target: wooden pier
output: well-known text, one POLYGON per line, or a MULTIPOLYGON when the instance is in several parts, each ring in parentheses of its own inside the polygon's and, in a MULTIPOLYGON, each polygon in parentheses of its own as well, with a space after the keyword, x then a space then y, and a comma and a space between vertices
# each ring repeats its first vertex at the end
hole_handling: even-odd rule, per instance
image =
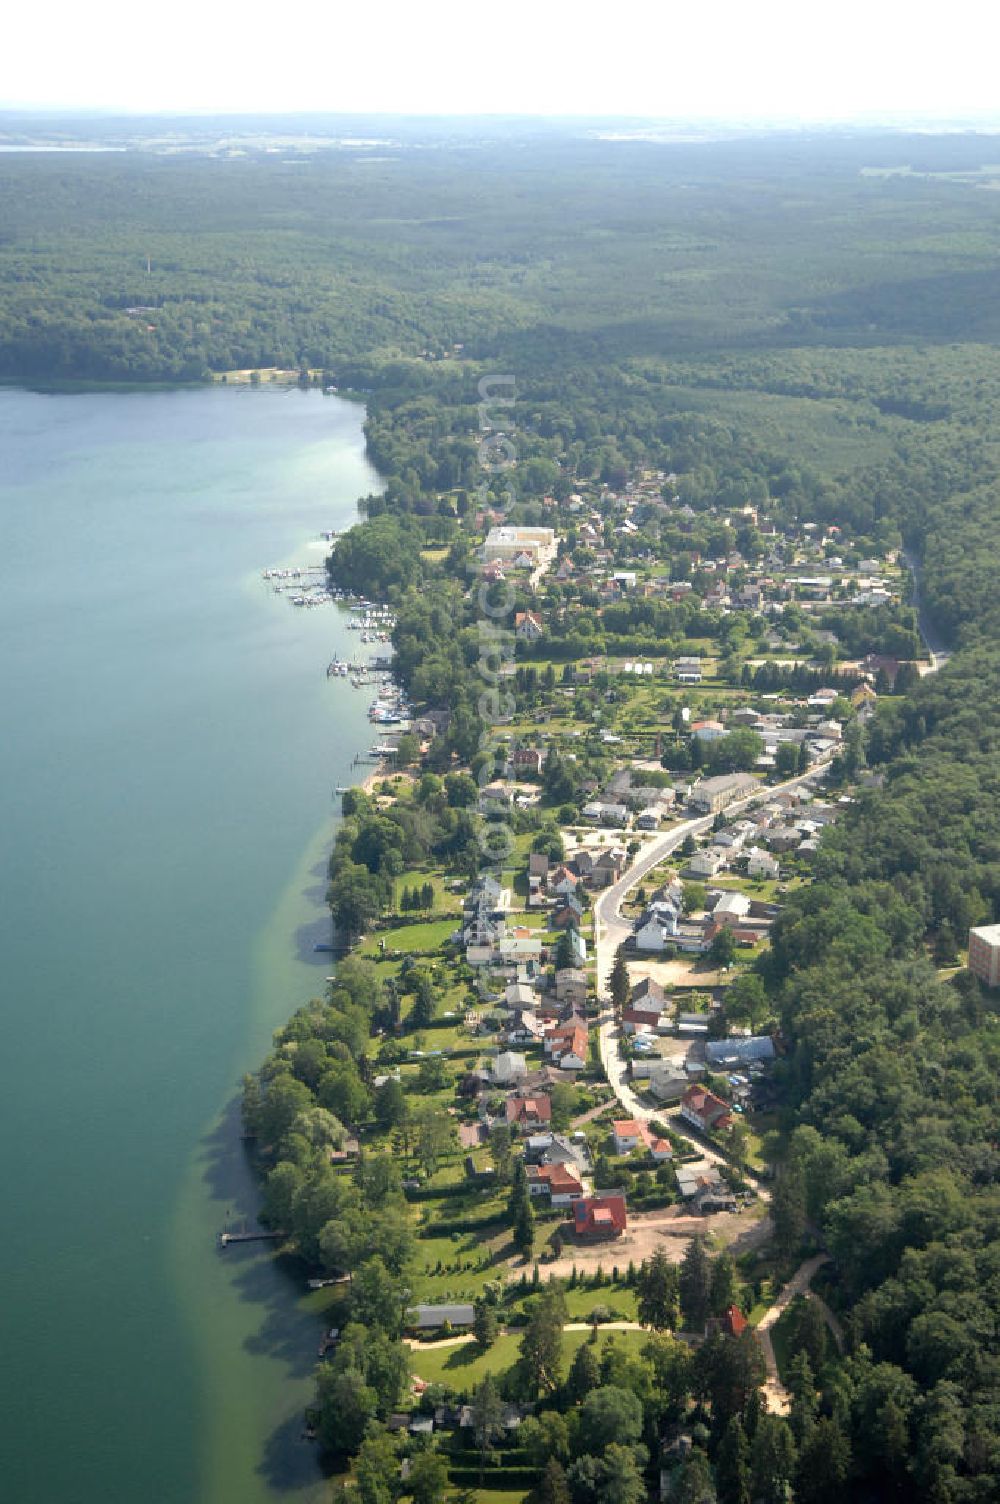
POLYGON ((265 1241, 281 1241, 288 1235, 283 1232, 277 1232, 262 1230, 234 1232, 221 1231, 218 1236, 219 1248, 224 1249, 232 1244, 238 1244, 265 1241))

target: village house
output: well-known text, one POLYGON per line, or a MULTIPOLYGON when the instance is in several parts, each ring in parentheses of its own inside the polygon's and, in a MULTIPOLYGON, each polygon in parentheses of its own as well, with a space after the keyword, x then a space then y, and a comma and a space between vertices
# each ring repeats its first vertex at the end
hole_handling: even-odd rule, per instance
POLYGON ((507 1125, 518 1132, 533 1132, 551 1123, 552 1106, 550 1097, 545 1095, 529 1096, 514 1095, 506 1098, 505 1113, 507 1125))
POLYGON ((485 913, 490 917, 497 918, 509 909, 511 900, 510 888, 504 888, 500 882, 489 874, 484 874, 476 879, 466 897, 463 907, 465 912, 485 913))
POLYGON ((688 1121, 707 1134, 724 1131, 730 1127, 733 1121, 732 1113, 728 1104, 704 1088, 694 1085, 689 1088, 681 1100, 680 1113, 688 1121))
POLYGON ((696 878, 708 878, 716 876, 727 865, 727 856, 724 850, 714 845, 703 849, 695 851, 687 861, 686 872, 696 878))
POLYGON ((507 1051, 497 1055, 493 1064, 493 1080, 499 1083, 510 1083, 525 1075, 527 1068, 525 1056, 519 1053, 507 1051))
POLYGON ((601 889, 613 885, 621 876, 627 860, 627 854, 624 848, 619 846, 612 846, 602 849, 591 863, 588 881, 589 885, 596 889, 601 889))
POLYGON ((565 931, 568 942, 571 963, 574 968, 580 968, 586 965, 588 953, 586 941, 577 928, 570 927, 565 931))
POLYGON ((644 1079, 644 1089, 661 1105, 671 1105, 679 1103, 690 1083, 686 1076, 676 1074, 666 1062, 656 1059, 643 1062, 632 1062, 632 1074, 637 1074, 641 1066, 649 1066, 649 1074, 644 1079))
POLYGON ((734 1338, 738 1337, 747 1329, 748 1323, 746 1318, 737 1305, 733 1304, 728 1307, 720 1317, 712 1317, 706 1322, 705 1331, 706 1338, 718 1335, 734 1338))
POLYGON ((656 1028, 664 1011, 666 1001, 652 994, 637 997, 634 991, 631 1000, 622 1015, 623 1021, 627 1019, 633 1023, 636 1028, 646 1028, 652 1030, 656 1028))
POLYGON ((800 846, 802 839, 801 833, 792 826, 781 826, 766 832, 764 839, 772 852, 782 853, 794 851, 800 846))
POLYGON ((505 763, 505 776, 516 779, 523 778, 532 779, 540 777, 544 766, 545 754, 543 749, 528 747, 513 750, 505 763))
POLYGON ((655 905, 650 908, 635 931, 635 943, 638 950, 648 953, 660 953, 670 945, 675 944, 678 936, 679 926, 677 913, 665 905, 655 905))
POLYGON ((528 611, 515 613, 514 629, 517 639, 523 641, 537 641, 543 634, 544 627, 542 619, 535 613, 528 611))
POLYGON ((555 993, 557 1001, 582 1006, 586 1003, 588 989, 586 972, 578 968, 563 968, 555 973, 555 993))
POLYGON ((588 802, 581 811, 581 817, 589 823, 599 824, 608 827, 623 828, 628 825, 629 812, 625 804, 597 800, 588 802))
POLYGON ((567 866, 561 865, 551 870, 549 876, 549 887, 551 894, 564 899, 576 895, 580 880, 578 874, 567 866))
POLYGON ((560 1163, 526 1165, 526 1174, 529 1194, 536 1197, 547 1196, 553 1207, 568 1206, 583 1196, 583 1186, 578 1174, 572 1166, 560 1163))
POLYGON ((537 994, 534 988, 528 983, 517 980, 508 984, 504 992, 504 1001, 507 1008, 514 1010, 530 1009, 534 1007, 537 1001, 537 994))
POLYGON ((484 814, 507 811, 511 808, 514 800, 514 790, 510 785, 499 780, 488 784, 480 789, 478 801, 478 810, 484 814))
POLYGON ((655 1162, 664 1163, 672 1157, 672 1150, 668 1141, 653 1132, 647 1123, 636 1120, 615 1120, 612 1125, 613 1140, 616 1154, 626 1155, 641 1147, 645 1147, 655 1162))
POLYGON ((751 828, 750 822, 740 821, 714 833, 712 840, 712 844, 734 856, 741 851, 746 839, 748 832, 751 828))
POLYGON ((780 876, 780 867, 776 858, 770 853, 755 845, 750 851, 748 862, 748 875, 752 878, 771 880, 777 880, 780 876))
POLYGON ((494 948, 496 956, 503 962, 509 964, 520 964, 541 959, 543 947, 540 939, 537 934, 524 927, 517 927, 510 933, 500 938, 494 948))
POLYGON ((582 1133, 571 1138, 565 1135, 549 1132, 530 1135, 524 1142, 525 1164, 558 1164, 567 1166, 577 1173, 578 1179, 591 1170, 586 1138, 582 1133))
POLYGON ((528 1046, 540 1044, 544 1037, 546 1023, 535 1013, 526 1009, 516 1011, 504 1029, 503 1036, 505 1042, 512 1045, 528 1046))
POLYGON ((579 1022, 552 1027, 546 1030, 543 1043, 546 1055, 563 1070, 581 1070, 586 1068, 588 1049, 588 1032, 586 1026, 579 1022))
POLYGON ((583 906, 574 895, 567 898, 557 905, 551 917, 551 926, 556 929, 566 929, 570 927, 579 927, 583 914, 583 906))
MULTIPOLYGON (((679 684, 692 685, 701 683, 703 676, 701 659, 692 657, 681 657, 674 663, 674 676, 679 684)), ((685 591, 678 593, 680 588, 676 586, 671 588, 671 594, 674 601, 679 600, 692 589, 688 584, 685 591)))
POLYGON ((691 801, 696 808, 711 814, 718 814, 732 803, 738 800, 746 798, 758 788, 756 780, 750 775, 743 772, 701 779, 691 791, 691 801))
POLYGON ((642 978, 632 987, 630 1002, 633 1007, 645 1005, 651 1010, 655 1008, 658 1012, 662 1012, 666 1006, 666 994, 661 984, 654 978, 648 976, 642 978))
POLYGON ((573 1206, 573 1225, 576 1236, 583 1241, 594 1241, 617 1238, 627 1230, 627 1216, 625 1196, 620 1193, 610 1192, 597 1196, 592 1196, 578 1199, 573 1206))

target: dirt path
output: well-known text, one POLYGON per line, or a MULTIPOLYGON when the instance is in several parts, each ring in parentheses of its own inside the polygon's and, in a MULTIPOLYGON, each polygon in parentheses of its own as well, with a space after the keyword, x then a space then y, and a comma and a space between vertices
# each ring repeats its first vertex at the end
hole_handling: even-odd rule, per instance
MULTIPOLYGON (((829 1254, 821 1253, 805 1261, 782 1289, 775 1301, 758 1323, 756 1330, 765 1361, 767 1375, 763 1386, 768 1408, 772 1413, 787 1414, 790 1407, 790 1394, 780 1380, 770 1330, 797 1295, 809 1293, 809 1285, 818 1268, 828 1259, 829 1254)), ((824 1302, 819 1301, 821 1308, 840 1347, 843 1341, 838 1325, 824 1302)))
POLYGON ((575 1131, 582 1125, 593 1120, 614 1106, 613 1101, 605 1101, 597 1104, 572 1120, 569 1126, 571 1131, 575 1131))

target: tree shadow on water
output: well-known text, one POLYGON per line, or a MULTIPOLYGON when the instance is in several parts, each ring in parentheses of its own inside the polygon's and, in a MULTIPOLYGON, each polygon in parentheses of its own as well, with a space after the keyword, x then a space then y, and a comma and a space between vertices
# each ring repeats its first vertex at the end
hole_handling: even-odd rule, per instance
MULTIPOLYGON (((317 1349, 322 1331, 321 1316, 301 1306, 307 1273, 298 1258, 275 1254, 272 1243, 233 1244, 218 1250, 217 1257, 225 1262, 227 1278, 239 1301, 260 1317, 243 1345, 249 1352, 279 1360, 285 1365, 289 1378, 308 1378, 318 1361, 317 1349)), ((252 1148, 241 1138, 242 1124, 239 1099, 234 1097, 202 1144, 201 1167, 205 1185, 218 1211, 219 1229, 234 1231, 259 1229, 260 1193, 253 1169, 252 1148)))
POLYGON ((318 1445, 304 1437, 304 1418, 300 1415, 293 1415, 280 1423, 266 1440, 262 1458, 256 1470, 274 1492, 296 1492, 314 1485, 319 1498, 324 1478, 331 1475, 318 1445))
POLYGON ((303 890, 302 896, 315 911, 311 917, 296 928, 293 941, 296 958, 301 963, 328 970, 334 958, 328 953, 314 951, 315 944, 330 944, 333 940, 331 919, 326 902, 326 896, 329 878, 325 859, 310 870, 308 884, 303 890))

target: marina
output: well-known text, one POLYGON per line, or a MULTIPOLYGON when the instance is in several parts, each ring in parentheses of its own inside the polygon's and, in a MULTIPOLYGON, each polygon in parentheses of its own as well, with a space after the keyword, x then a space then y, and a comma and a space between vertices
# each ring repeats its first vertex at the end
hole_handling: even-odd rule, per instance
MULTIPOLYGON (((331 586, 325 563, 315 564, 268 567, 261 571, 261 580, 295 607, 306 608, 335 604, 347 606, 352 614, 346 625, 349 630, 359 633, 362 643, 389 644, 396 617, 391 609, 331 586)), ((322 542, 334 544, 340 534, 327 530, 318 535, 322 542)))

